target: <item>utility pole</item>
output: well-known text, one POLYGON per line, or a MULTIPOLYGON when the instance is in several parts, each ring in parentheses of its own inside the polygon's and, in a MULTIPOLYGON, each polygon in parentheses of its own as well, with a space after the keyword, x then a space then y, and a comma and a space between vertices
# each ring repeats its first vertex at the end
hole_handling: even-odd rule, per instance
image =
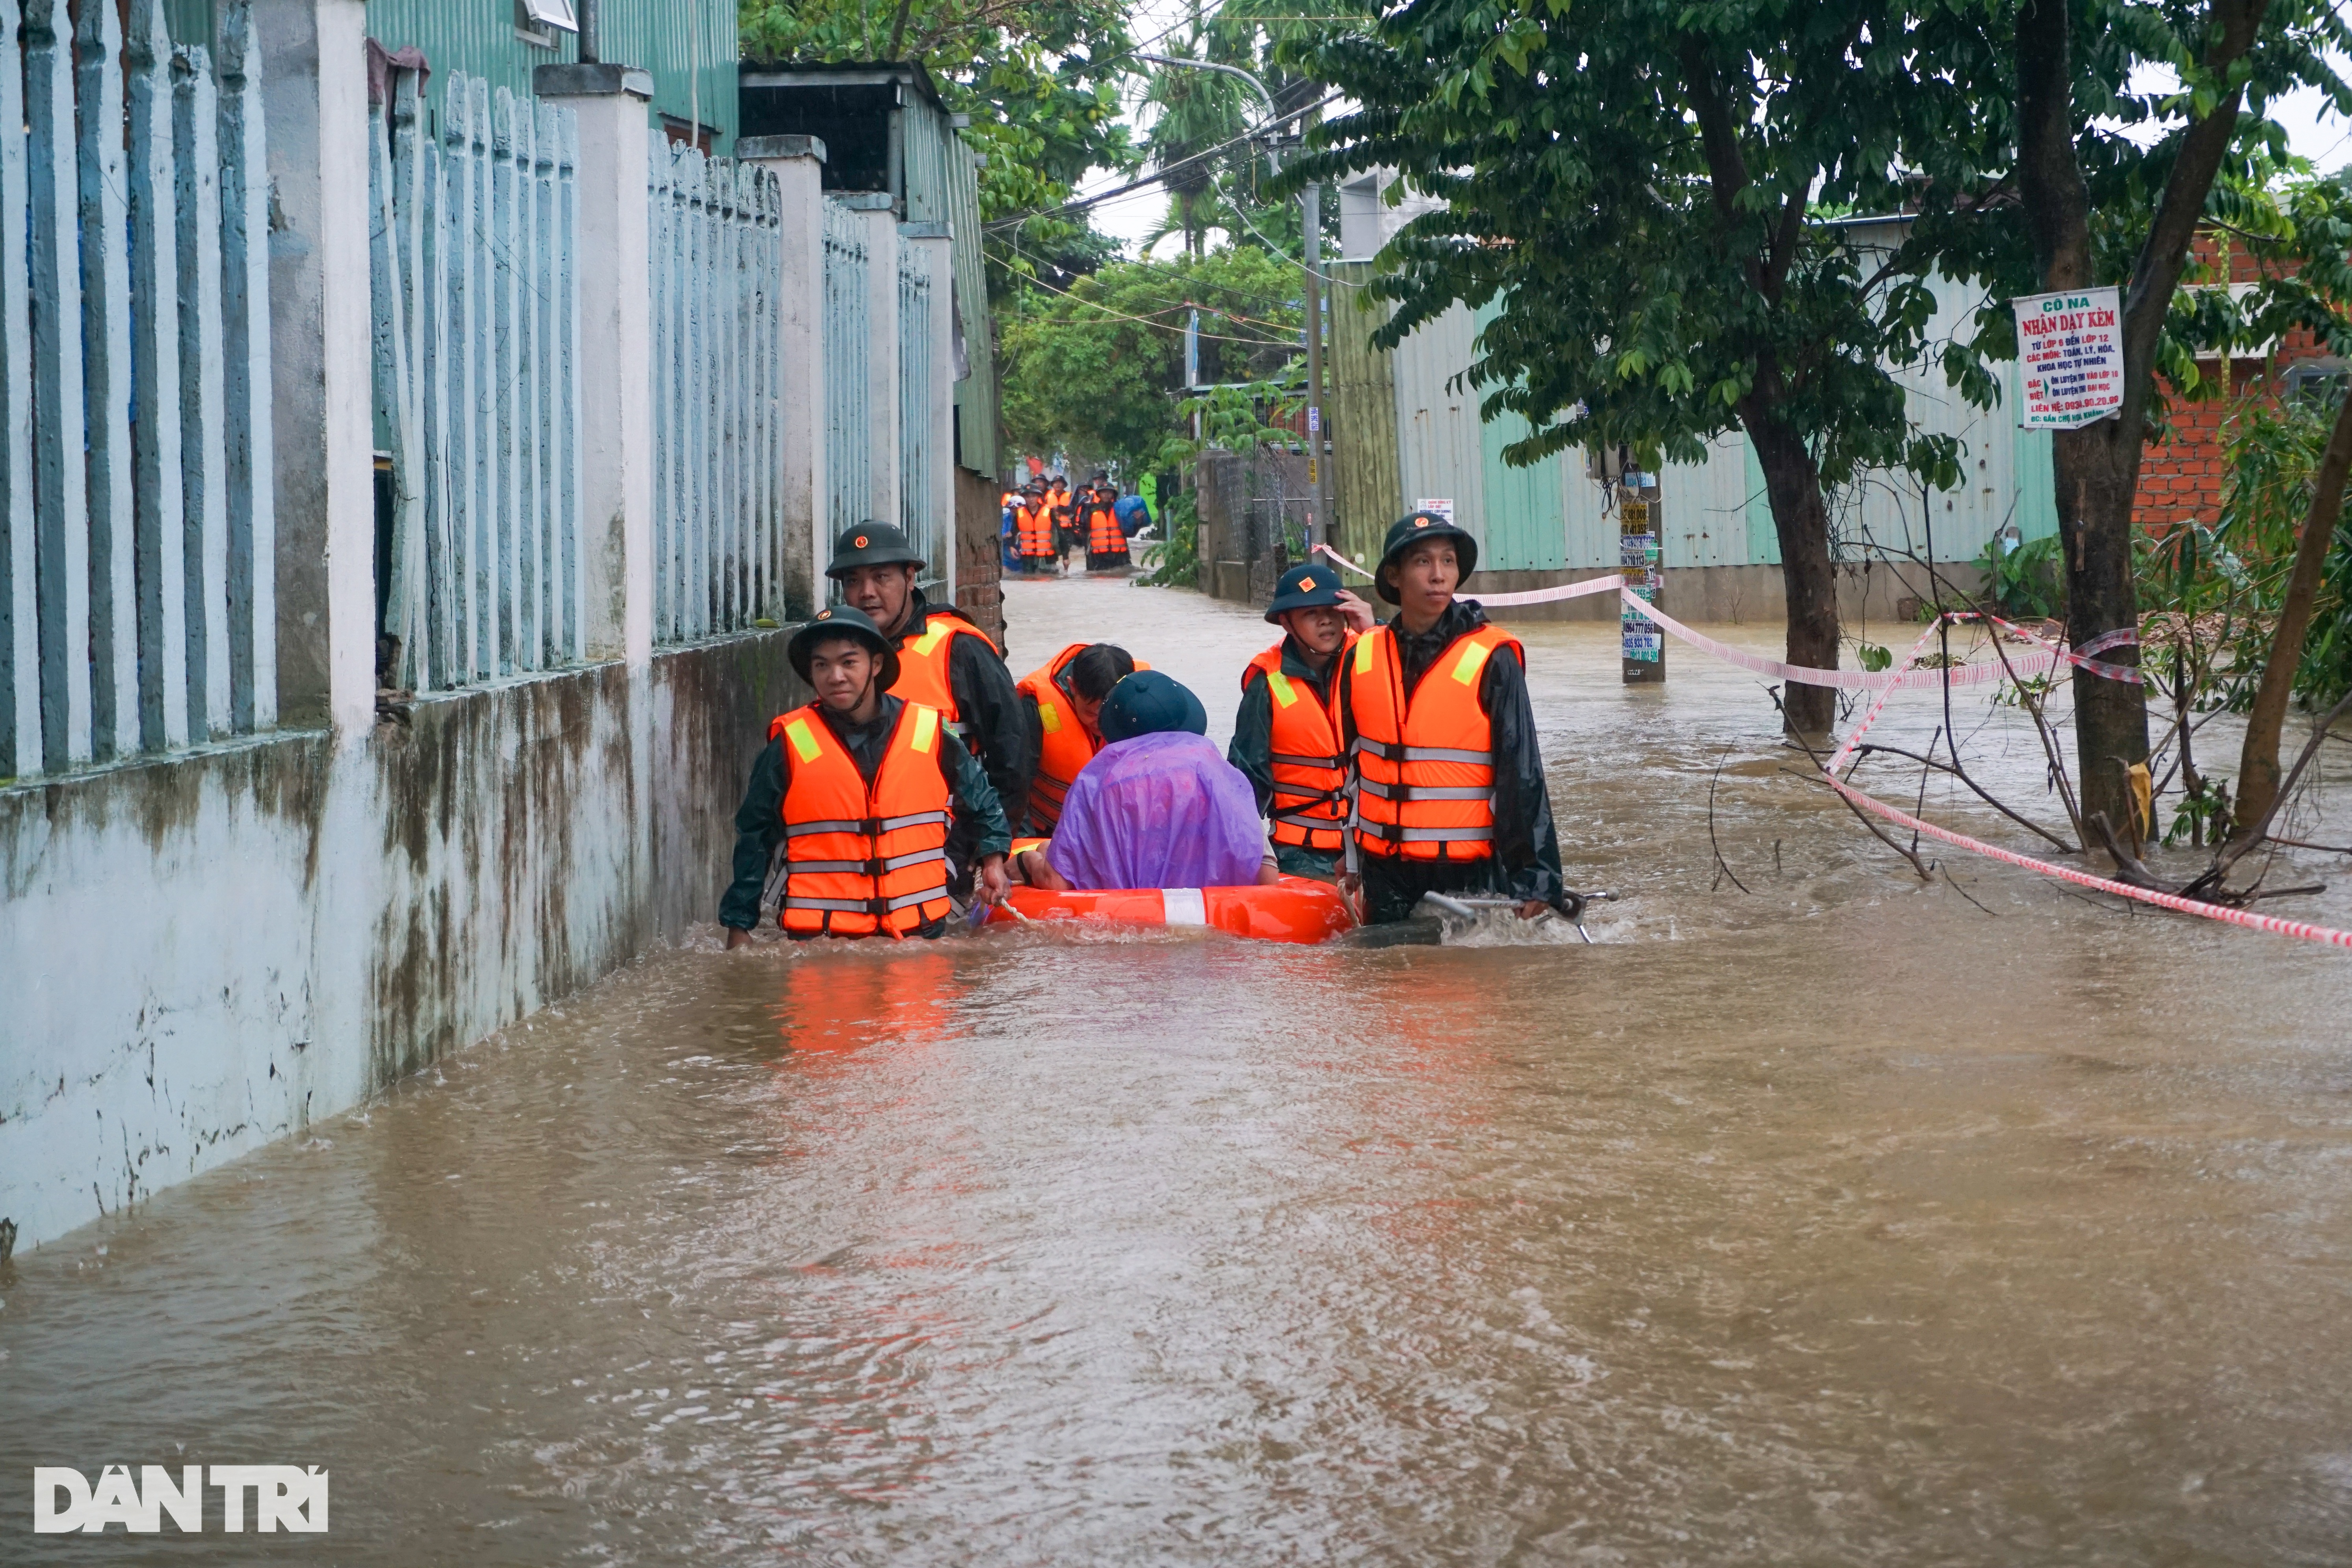
POLYGON ((1309 182, 1302 193, 1307 375, 1307 441, 1308 458, 1309 512, 1307 542, 1309 552, 1317 542, 1328 542, 1332 537, 1331 520, 1327 506, 1323 456, 1325 447, 1322 416, 1323 388, 1323 331, 1319 268, 1320 184, 1309 182))

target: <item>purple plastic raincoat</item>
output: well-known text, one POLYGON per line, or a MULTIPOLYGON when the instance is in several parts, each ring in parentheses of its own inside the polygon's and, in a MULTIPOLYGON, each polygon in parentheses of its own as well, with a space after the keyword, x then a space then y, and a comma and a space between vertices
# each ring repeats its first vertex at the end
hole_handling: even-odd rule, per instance
POLYGON ((1159 732, 1108 745, 1087 763, 1069 790, 1046 857, 1055 871, 1080 889, 1218 887, 1255 884, 1265 841, 1253 787, 1205 737, 1186 732, 1159 732))

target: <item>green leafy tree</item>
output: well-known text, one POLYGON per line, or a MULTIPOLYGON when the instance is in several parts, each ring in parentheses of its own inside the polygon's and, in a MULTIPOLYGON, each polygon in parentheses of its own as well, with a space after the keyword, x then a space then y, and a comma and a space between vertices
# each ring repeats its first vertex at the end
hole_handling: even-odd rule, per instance
POLYGON ((1211 384, 1286 382, 1300 342, 1299 277, 1296 268, 1260 248, 1235 247, 1172 262, 1115 262, 1057 294, 1032 286, 1016 296, 1001 317, 1006 438, 1035 451, 1066 449, 1103 455, 1139 469, 1160 465, 1163 443, 1183 425, 1184 332, 1192 310, 1201 310, 1201 379, 1211 384))
MULTIPOLYGON (((2133 508, 2146 440, 2165 420, 2166 387, 2195 392, 2194 345, 2225 314, 2216 302, 2181 299, 2197 231, 2210 221, 2263 216, 2267 178, 2284 158, 2284 132, 2265 118, 2270 102, 2297 86, 2313 85, 2349 113, 2352 93, 2326 59, 2352 41, 2334 0, 1997 0, 1966 16, 1982 29, 1939 63, 1979 95, 1969 133, 1905 149, 1918 179, 1915 252, 1953 276, 1980 280, 1997 300, 2042 289, 2116 285, 2122 289, 2123 404, 2117 416, 2053 437, 2056 506, 2064 554, 2069 634, 2078 644, 2137 624, 2133 508)), ((2076 671, 2073 679, 2082 807, 2120 825, 2131 810, 2129 768, 2149 755, 2145 688, 2076 671)), ((2005 308, 1984 314, 1975 347, 1991 356, 2013 353, 2013 325, 2005 308)), ((2127 645, 2108 657, 2127 663, 2137 655, 2127 645)))
MULTIPOLYGON (((1759 460, 1781 550, 1790 662, 1832 668, 1839 659, 1838 617, 1824 490, 1874 468, 1902 468, 1937 487, 1957 482, 1956 443, 1915 431, 1890 369, 1937 354, 1963 398, 1982 407, 1997 396, 1993 378, 1975 357, 1929 340, 1933 299, 1910 255, 1866 252, 1832 214, 1896 211, 1911 199, 1907 153, 1971 129, 1968 57, 1984 47, 1966 16, 1848 0, 1762 0, 1694 7, 1681 0, 1596 0, 1498 9, 1482 0, 1418 0, 1381 17, 1370 37, 1339 39, 1313 51, 1315 71, 1360 105, 1318 133, 1323 151, 1294 166, 1289 177, 1330 179, 1386 166, 1444 204, 1405 226, 1371 289, 1398 305, 1375 339, 1390 346, 1453 304, 1499 304, 1468 374, 1490 413, 1508 408, 1534 427, 1506 457, 1525 464, 1567 447, 1622 445, 1693 462, 1713 437, 1744 429, 1759 460)), ((1822 733, 1834 715, 1830 690, 1791 686, 1783 703, 1792 731, 1822 733)))
MULTIPOLYGON (((2236 819, 2241 829, 2256 832, 2271 813, 2280 786, 2279 740, 2290 696, 2317 694, 2331 703, 2343 694, 2346 628, 2340 573, 2327 569, 2341 556, 2347 468, 2352 468, 2352 396, 2339 394, 2332 419, 2313 405, 2290 411, 2282 442, 2294 479, 2270 487, 2271 495, 2303 502, 2303 517, 2280 609, 2275 637, 2253 698, 2242 749, 2236 819)), ((2254 246, 2274 268, 2256 307, 2257 329, 2274 336, 2297 327, 2311 333, 2340 361, 2352 356, 2352 175, 2305 184, 2284 205, 2285 222, 2277 235, 2254 246)))
POLYGON ((897 60, 920 63, 930 73, 950 109, 971 117, 963 137, 983 158, 978 189, 984 221, 1026 214, 1045 215, 991 232, 1004 277, 1036 271, 1064 282, 1112 255, 1112 247, 1084 222, 1055 215, 1089 169, 1134 170, 1140 161, 1124 121, 1119 93, 1134 71, 1125 5, 1118 0, 900 0, 896 5, 856 0, 740 0, 741 40, 746 58, 761 62, 897 60))

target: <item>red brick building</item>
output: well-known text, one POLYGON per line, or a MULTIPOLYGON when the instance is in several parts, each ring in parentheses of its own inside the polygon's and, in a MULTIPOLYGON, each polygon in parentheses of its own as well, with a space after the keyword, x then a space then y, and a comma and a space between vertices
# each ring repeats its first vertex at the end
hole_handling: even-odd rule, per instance
MULTIPOLYGON (((2300 364, 2305 375, 2320 367, 2338 368, 2312 334, 2298 331, 2273 346, 2269 353, 2233 358, 2229 366, 2229 391, 2187 399, 2165 390, 2170 403, 2168 431, 2146 447, 2135 507, 2135 520, 2152 531, 2198 519, 2211 523, 2218 514, 2224 489, 2227 426, 2245 400, 2254 396, 2273 405, 2291 389, 2300 364)), ((2209 231, 2196 240, 2189 288, 2217 287, 2224 261, 2232 290, 2250 288, 2263 277, 2263 264, 2228 237, 2209 231)), ((2205 360, 2200 366, 2206 375, 2219 379, 2218 361, 2205 360)))

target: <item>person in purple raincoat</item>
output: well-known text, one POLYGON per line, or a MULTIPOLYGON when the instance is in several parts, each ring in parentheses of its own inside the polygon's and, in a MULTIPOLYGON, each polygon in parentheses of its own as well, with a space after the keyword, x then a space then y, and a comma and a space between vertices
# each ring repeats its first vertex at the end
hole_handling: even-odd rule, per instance
POLYGON ((1206 710, 1190 689, 1160 672, 1141 669, 1119 681, 1103 705, 1097 722, 1106 744, 1073 782, 1050 843, 1018 858, 1031 884, 1055 890, 1151 888, 1203 888, 1276 883, 1278 877, 1252 785, 1205 737, 1206 710))

